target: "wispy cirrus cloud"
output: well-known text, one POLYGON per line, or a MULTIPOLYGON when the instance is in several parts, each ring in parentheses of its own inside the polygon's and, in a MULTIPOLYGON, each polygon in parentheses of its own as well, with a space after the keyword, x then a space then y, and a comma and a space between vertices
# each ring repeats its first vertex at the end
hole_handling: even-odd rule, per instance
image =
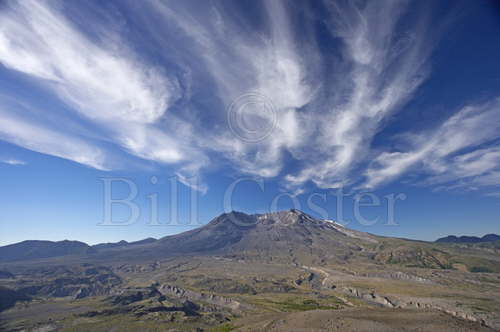
POLYGON ((28 119, 19 117, 14 111, 5 110, 5 108, 0 107, 0 139, 20 146, 27 149, 42 153, 51 155, 70 160, 101 170, 107 170, 104 151, 89 143, 84 139, 78 138, 73 135, 64 133, 54 128, 50 128, 36 123, 28 119))
POLYGON ((6 67, 23 72, 46 81, 47 87, 51 89, 85 116, 99 121, 120 120, 142 123, 151 123, 162 116, 176 95, 175 80, 171 80, 153 67, 144 65, 135 59, 133 54, 123 43, 108 39, 94 41, 77 30, 61 13, 58 2, 52 6, 37 1, 15 2, 11 1, 2 9, 0 27, 0 59, 6 67))
MULTIPOLYGON (((385 134, 386 125, 397 117, 404 117, 405 106, 416 98, 432 72, 431 59, 442 29, 416 1, 327 1, 302 4, 278 1, 254 1, 251 14, 244 3, 230 2, 169 1, 119 2, 111 15, 99 2, 88 1, 81 12, 76 3, 23 1, 7 1, 0 10, 0 63, 8 69, 23 74, 64 105, 65 116, 88 130, 71 130, 45 120, 53 110, 42 107, 34 117, 22 107, 0 101, 0 135, 2 139, 32 150, 64 158, 99 169, 114 169, 116 164, 109 153, 109 147, 139 159, 171 166, 184 182, 203 191, 207 189, 203 183, 195 183, 193 177, 220 165, 230 165, 236 172, 280 179, 286 188, 299 192, 310 183, 323 189, 345 185, 376 188, 411 174, 419 175, 417 184, 436 187, 489 187, 496 177, 499 152, 496 139, 500 129, 492 119, 498 117, 498 99, 465 107, 440 124, 405 136, 404 149, 373 145, 377 135, 383 135, 388 142, 400 142, 393 133, 385 134), (235 133, 227 122, 235 108, 238 123, 259 139, 246 140, 235 133), (245 99, 234 108, 235 102, 248 95, 262 99, 245 99), (262 135, 263 128, 272 128, 269 135, 262 135)), ((35 100, 25 100, 33 109, 41 107, 35 100)))
POLYGON ((485 196, 496 198, 500 198, 500 192, 489 192, 491 193, 486 193, 485 196))
MULTIPOLYGON (((115 143, 138 157, 163 163, 181 163, 197 156, 197 164, 205 159, 197 154, 191 155, 189 148, 180 147, 184 144, 171 136, 175 130, 171 128, 159 129, 157 124, 178 97, 179 90, 176 79, 165 73, 163 69, 144 63, 120 38, 109 38, 108 34, 100 34, 101 40, 94 40, 80 31, 63 14, 63 4, 58 2, 44 3, 35 1, 17 2, 12 1, 5 4, 0 13, 0 62, 7 68, 25 73, 36 79, 47 89, 53 92, 76 112, 107 132, 107 140, 115 143)), ((36 151, 65 158, 103 170, 106 156, 95 148, 87 147, 81 139, 65 139, 53 129, 48 129, 33 123, 27 123, 6 115, 2 133, 9 141, 36 151), (7 122, 20 129, 17 136, 10 130, 7 122), (23 135, 28 129, 32 134, 23 135)), ((188 126, 175 118, 176 129, 188 126)), ((190 164, 189 169, 200 168, 190 164)))
POLYGON ((330 28, 331 33, 342 40, 340 57, 331 71, 334 82, 330 92, 330 97, 322 106, 327 110, 318 118, 318 134, 313 141, 320 158, 306 159, 302 169, 298 174, 290 175, 286 178, 292 186, 300 186, 305 182, 310 180, 320 187, 327 188, 351 184, 358 179, 357 173, 370 153, 370 145, 375 135, 383 128, 388 118, 398 111, 413 96, 429 74, 429 58, 434 43, 421 21, 413 22, 411 33, 396 28, 403 18, 407 18, 408 2, 341 2, 342 4, 332 2, 329 6, 332 17, 330 28))
POLYGON ((494 144, 496 139, 500 138, 500 122, 491 120, 500 117, 500 99, 478 105, 466 106, 448 119, 436 129, 419 134, 408 136, 408 143, 409 147, 407 151, 382 152, 376 157, 371 165, 365 172, 366 178, 365 186, 373 188, 393 180, 419 166, 419 172, 427 175, 425 180, 419 182, 424 185, 435 185, 460 181, 459 187, 498 185, 493 176, 499 168, 500 163, 500 147, 495 145, 480 147, 484 144, 494 144))
POLYGON ((10 165, 16 166, 20 166, 27 165, 27 162, 21 160, 15 159, 2 159, 4 160, 0 160, 0 162, 10 165))
MULTIPOLYGON (((196 73, 192 75, 203 76, 202 82, 211 81, 215 86, 214 117, 220 117, 223 126, 206 133, 211 142, 207 147, 204 142, 197 143, 203 148, 221 155, 241 171, 267 177, 277 176, 283 167, 283 153, 287 150, 291 151, 303 143, 308 134, 307 127, 299 124, 308 120, 297 110, 308 104, 313 97, 316 88, 315 84, 310 78, 308 70, 311 65, 306 58, 306 48, 301 49, 294 39, 287 9, 282 2, 274 1, 261 3, 266 34, 251 33, 253 27, 233 15, 231 9, 218 4, 200 4, 205 10, 195 11, 181 3, 165 2, 149 2, 167 23, 160 37, 164 43, 178 39, 170 34, 179 30, 186 39, 177 43, 176 52, 183 55, 174 59, 187 68, 196 68, 201 62, 207 73, 196 73), (250 128, 274 127, 273 134, 259 140, 257 144, 249 144, 229 130, 226 121, 226 114, 234 100, 248 93, 252 93, 263 96, 272 103, 271 108, 259 113, 240 114, 245 120, 250 128)), ((206 89, 206 86, 198 86, 194 83, 193 89, 206 89)))

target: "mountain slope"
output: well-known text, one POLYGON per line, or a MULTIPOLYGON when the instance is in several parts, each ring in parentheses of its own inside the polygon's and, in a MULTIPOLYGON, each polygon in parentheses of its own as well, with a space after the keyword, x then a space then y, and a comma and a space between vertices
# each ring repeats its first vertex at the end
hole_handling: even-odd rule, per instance
MULTIPOLYGON (((75 241, 26 241, 0 248, 0 262, 19 261, 73 255, 77 255, 81 261, 139 261, 177 256, 220 256, 247 261, 274 262, 296 265, 363 263, 392 264, 409 267, 416 267, 446 269, 452 268, 453 264, 462 264, 465 269, 487 268, 492 271, 500 271, 496 263, 495 248, 457 248, 435 243, 377 236, 367 233, 356 231, 329 220, 317 219, 297 210, 291 210, 272 213, 250 215, 239 212, 224 213, 202 227, 156 240, 151 238, 129 243, 125 241, 95 245, 91 247, 84 243, 75 241)), ((482 238, 490 239, 496 236, 492 234, 482 238)))
POLYGON ((500 235, 494 234, 487 234, 482 237, 470 236, 461 236, 459 237, 452 235, 437 239, 435 242, 438 243, 476 243, 489 242, 500 241, 500 235))
POLYGON ((341 261, 348 257, 358 256, 353 253, 366 253, 366 247, 373 246, 377 241, 376 236, 348 229, 332 221, 316 219, 298 210, 290 210, 273 213, 249 215, 241 212, 225 213, 215 218, 206 225, 189 231, 155 240, 151 238, 131 243, 124 241, 100 244, 91 247, 82 242, 70 241, 53 242, 49 241, 26 241, 0 248, 0 261, 10 261, 54 257, 75 254, 84 257, 91 253, 90 259, 99 258, 106 260, 111 260, 120 258, 131 259, 159 258, 177 255, 239 255, 248 259, 296 261, 298 259, 303 262, 327 260, 332 261, 341 261))
POLYGON ((77 241, 70 241, 66 240, 57 242, 49 241, 28 240, 18 243, 0 247, 0 262, 16 261, 38 259, 72 255, 80 255, 93 253, 96 251, 85 243, 77 241))
POLYGON ((337 262, 344 261, 347 257, 358 258, 367 258, 369 252, 368 248, 373 248, 378 241, 376 236, 369 234, 348 229, 332 221, 317 219, 297 210, 291 210, 273 213, 249 215, 241 212, 234 212, 223 214, 202 227, 182 233, 162 238, 155 242, 134 248, 130 247, 124 247, 120 250, 101 252, 106 259, 121 257, 140 257, 159 258, 168 256, 189 255, 211 255, 234 256, 249 260, 278 261, 303 264, 322 261, 337 262))

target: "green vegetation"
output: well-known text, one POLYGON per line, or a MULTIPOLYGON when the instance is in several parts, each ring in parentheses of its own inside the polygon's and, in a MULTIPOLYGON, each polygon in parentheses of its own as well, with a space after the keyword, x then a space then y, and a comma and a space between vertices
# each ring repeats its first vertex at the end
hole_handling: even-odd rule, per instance
POLYGON ((257 291, 252 287, 246 283, 242 283, 236 280, 227 279, 223 278, 209 278, 203 277, 196 281, 193 285, 193 287, 200 290, 224 294, 224 293, 237 294, 246 294, 255 295, 257 291))
POLYGON ((490 269, 486 267, 480 266, 475 266, 470 269, 470 272, 480 272, 491 273, 494 272, 490 269))
POLYGON ((230 323, 225 323, 221 325, 211 329, 210 332, 228 332, 233 330, 237 327, 230 323))
POLYGON ((332 305, 321 304, 314 300, 309 299, 303 300, 297 300, 293 299, 283 302, 271 302, 279 306, 282 311, 304 311, 321 309, 330 310, 335 309, 339 309, 340 305, 338 303, 330 304, 332 305))
POLYGON ((295 293, 267 293, 253 296, 245 296, 242 300, 261 310, 265 310, 267 312, 294 312, 314 310, 322 309, 325 310, 336 310, 344 307, 344 302, 335 296, 329 295, 328 296, 316 297, 310 294, 306 293, 299 294, 295 293))
POLYGON ((379 251, 375 256, 375 259, 386 264, 393 264, 408 267, 440 269, 451 269, 452 265, 450 261, 451 255, 447 252, 426 244, 410 242, 391 241, 387 241, 378 247, 379 251))
POLYGON ((457 256, 453 258, 453 263, 458 263, 463 264, 467 267, 470 272, 483 272, 496 273, 500 273, 500 264, 496 261, 481 257, 460 255, 462 256, 457 256))

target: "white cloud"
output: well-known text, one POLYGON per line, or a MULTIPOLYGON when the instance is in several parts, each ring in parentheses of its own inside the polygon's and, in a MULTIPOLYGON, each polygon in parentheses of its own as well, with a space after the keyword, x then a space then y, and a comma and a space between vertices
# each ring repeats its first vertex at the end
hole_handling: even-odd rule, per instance
POLYGON ((476 149, 481 145, 500 137, 500 122, 491 120, 500 117, 500 99, 478 105, 466 106, 432 132, 427 132, 412 136, 409 143, 412 148, 405 152, 382 152, 367 170, 365 174, 367 178, 365 185, 372 188, 395 179, 419 165, 419 173, 427 173, 427 178, 421 184, 432 185, 449 182, 459 179, 462 183, 461 187, 469 185, 494 185, 499 184, 491 178, 491 171, 499 168, 500 163, 500 147, 492 146, 476 149), (467 152, 466 149, 474 149, 467 152))
MULTIPOLYGON (((53 91, 66 103, 84 117, 108 132, 105 140, 113 142, 124 148, 130 153, 138 157, 163 163, 189 162, 189 158, 196 157, 199 153, 189 155, 190 149, 183 150, 185 143, 173 138, 178 132, 178 128, 188 126, 177 119, 169 121, 177 127, 159 130, 157 122, 165 115, 168 109, 179 97, 179 88, 176 78, 165 75, 164 70, 144 63, 118 38, 105 38, 109 33, 101 34, 102 41, 92 40, 76 28, 62 13, 58 2, 25 1, 6 3, 0 14, 0 62, 8 68, 22 72, 39 80, 47 88, 53 91)), ((3 123, 10 121, 22 130, 17 136, 14 132, 4 133, 8 140, 33 150, 69 159, 101 169, 104 157, 84 144, 82 140, 69 137, 57 144, 57 140, 61 134, 32 123, 23 123, 20 119, 6 118, 3 123), (73 147, 69 148, 69 142, 80 142, 73 147), (32 135, 22 134, 31 129, 32 135)), ((193 165, 178 167, 192 169, 193 165)))
POLYGON ((269 35, 249 34, 249 28, 242 21, 232 19, 229 12, 215 5, 211 9, 208 21, 204 16, 196 16, 179 3, 171 2, 152 2, 153 7, 166 18, 170 24, 174 23, 188 39, 184 45, 178 45, 184 55, 179 61, 187 61, 187 66, 196 66, 202 62, 216 86, 217 96, 219 103, 214 113, 221 113, 224 122, 227 118, 226 113, 233 101, 248 93, 253 93, 272 102, 272 108, 260 111, 259 116, 245 117, 246 125, 254 128, 276 126, 270 135, 253 144, 243 141, 228 129, 227 123, 219 130, 206 133, 210 139, 209 149, 221 154, 242 172, 268 177, 277 176, 283 167, 283 151, 293 149, 304 143, 308 132, 305 126, 298 125, 304 120, 297 110, 310 102, 316 89, 308 79, 306 59, 300 55, 299 46, 295 44, 286 9, 280 1, 265 2, 266 22, 270 31, 269 35))
MULTIPOLYGON (((236 5, 230 2, 199 2, 171 1, 123 2, 135 13, 122 22, 114 15, 95 15, 102 25, 93 24, 90 32, 83 29, 78 17, 68 15, 63 2, 6 2, 0 13, 0 63, 9 69, 21 72, 65 103, 71 118, 88 131, 73 131, 48 120, 51 109, 38 109, 36 118, 1 103, 3 117, 0 121, 0 138, 32 150, 72 160, 99 169, 110 169, 113 165, 107 150, 110 144, 140 159, 171 165, 185 184, 206 192, 206 186, 193 178, 211 165, 228 163, 239 172, 269 177, 283 176, 286 186, 300 193, 307 182, 326 188, 359 184, 361 176, 366 177, 362 186, 377 187, 411 172, 426 175, 420 184, 433 186, 478 187, 489 185, 496 175, 500 152, 490 141, 498 135, 498 101, 465 107, 437 128, 408 137, 405 150, 372 149, 374 139, 414 96, 430 74, 429 59, 439 35, 439 26, 433 25, 418 11, 411 11, 407 1, 325 2, 330 18, 325 23, 332 40, 339 41, 337 49, 326 50, 317 38, 317 23, 306 15, 298 22, 294 6, 285 1, 266 1, 256 4, 259 18, 249 20, 233 10, 236 5), (266 106, 249 102, 241 107, 238 122, 259 136, 259 129, 273 127, 272 132, 254 141, 246 141, 233 132, 227 122, 230 105, 248 93, 259 96, 266 106), (287 159, 292 159, 294 172, 283 175, 287 159), (93 137, 93 130, 99 131, 99 137, 93 137), (120 38, 122 31, 132 34, 120 38)), ((35 101, 27 100, 33 108, 40 108, 35 101)), ((96 14, 104 9, 95 6, 96 14)))
POLYGON ((330 6, 332 15, 331 33, 343 40, 342 58, 330 72, 336 84, 332 89, 330 100, 321 106, 329 110, 317 118, 318 134, 313 142, 309 142, 317 151, 318 158, 306 159, 300 173, 288 175, 286 179, 292 187, 301 185, 310 180, 320 187, 328 188, 352 183, 356 179, 359 165, 365 162, 370 152, 370 146, 374 136, 384 125, 387 119, 400 109, 414 94, 426 77, 429 71, 427 63, 433 43, 420 25, 414 29, 419 33, 410 38, 406 35, 395 35, 397 25, 405 12, 405 2, 369 2, 364 5, 352 1, 341 7, 333 2, 330 6))
POLYGON ((496 198, 500 198, 500 192, 489 192, 491 193, 486 193, 485 196, 496 198))
POLYGON ((152 67, 147 67, 136 60, 126 47, 111 40, 103 40, 99 45, 75 29, 70 22, 47 3, 29 0, 21 2, 9 2, 0 15, 0 61, 9 68, 49 81, 52 88, 65 100, 86 116, 98 120, 122 120, 143 123, 151 123, 163 115, 169 105, 176 97, 177 91, 175 80, 170 80, 152 67))
POLYGON ((54 128, 44 127, 29 120, 20 118, 11 111, 0 109, 0 139, 33 151, 51 155, 70 160, 101 170, 107 170, 105 159, 105 153, 100 149, 86 142, 86 141, 64 133, 54 128))
POLYGON ((24 161, 16 159, 3 159, 5 160, 1 160, 0 162, 7 164, 16 166, 20 165, 22 165, 20 166, 28 164, 24 161))

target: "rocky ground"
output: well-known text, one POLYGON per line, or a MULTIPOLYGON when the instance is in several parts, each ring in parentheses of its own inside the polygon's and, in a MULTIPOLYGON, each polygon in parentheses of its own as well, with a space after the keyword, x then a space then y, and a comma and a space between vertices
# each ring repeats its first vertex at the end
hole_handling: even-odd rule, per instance
POLYGON ((296 313, 286 313, 274 315, 245 318, 235 322, 235 326, 242 325, 243 327, 235 329, 239 331, 288 331, 292 332, 313 331, 368 331, 372 332, 403 331, 448 331, 453 332, 464 331, 491 331, 491 329, 474 323, 462 321, 438 311, 428 310, 390 309, 376 308, 356 308, 335 311, 325 310, 315 310, 296 313))
POLYGON ((353 231, 328 221, 317 220, 292 210, 284 215, 245 217, 246 224, 234 223, 226 216, 220 217, 204 228, 142 245, 111 247, 112 252, 82 256, 62 257, 0 264, 0 330, 5 331, 334 331, 475 331, 500 330, 500 263, 497 245, 472 245, 438 244, 381 237, 353 231), (194 240, 193 252, 185 252, 194 240), (171 253, 173 244, 183 244, 171 253), (225 241, 224 232, 232 232, 225 241), (154 250, 154 256, 144 258, 154 250))

